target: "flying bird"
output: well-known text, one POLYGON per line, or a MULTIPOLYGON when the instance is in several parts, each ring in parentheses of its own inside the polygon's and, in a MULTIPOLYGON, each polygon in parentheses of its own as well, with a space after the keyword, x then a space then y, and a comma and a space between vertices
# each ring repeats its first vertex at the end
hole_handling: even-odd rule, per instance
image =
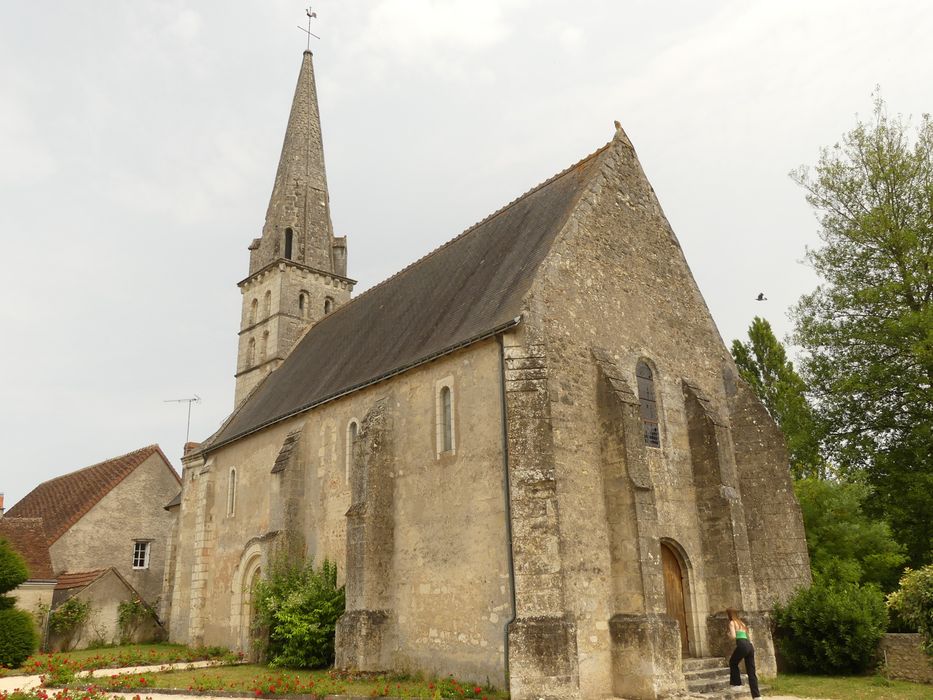
POLYGON ((756 298, 756 301, 767 301, 767 298, 765 297, 763 292, 760 292, 756 298))

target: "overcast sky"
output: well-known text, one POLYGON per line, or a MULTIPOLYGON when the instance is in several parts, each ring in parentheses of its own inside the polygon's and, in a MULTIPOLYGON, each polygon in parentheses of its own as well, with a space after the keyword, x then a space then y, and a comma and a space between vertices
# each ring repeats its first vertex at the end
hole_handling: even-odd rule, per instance
MULTIPOLYGON (((891 111, 917 115, 931 109, 933 3, 889 1, 673 2, 606 0, 319 0, 313 45, 335 233, 349 238, 349 274, 363 291, 611 139, 616 118, 630 136, 726 342, 743 334, 755 313, 767 316, 781 336, 790 331, 787 309, 818 281, 802 261, 806 246, 818 245, 816 219, 787 172, 809 163, 871 110, 871 91, 879 84, 891 111), (769 302, 752 301, 763 290, 769 302)), ((0 2, 0 221, 5 301, 0 306, 0 485, 9 507, 41 481, 157 441, 179 469, 187 408, 164 400, 200 395, 191 420, 191 439, 206 438, 232 409, 240 295, 235 283, 248 273, 247 244, 260 234, 303 49, 304 3, 294 0, 156 0, 47 3, 0 2)))

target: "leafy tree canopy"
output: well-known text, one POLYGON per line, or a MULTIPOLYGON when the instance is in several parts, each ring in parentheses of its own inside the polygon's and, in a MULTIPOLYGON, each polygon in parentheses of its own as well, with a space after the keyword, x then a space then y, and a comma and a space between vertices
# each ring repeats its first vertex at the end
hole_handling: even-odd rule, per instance
POLYGON ((29 578, 28 570, 25 562, 21 556, 12 547, 6 540, 0 538, 0 595, 12 591, 29 578))
POLYGON ((820 429, 813 412, 805 397, 806 385, 787 358, 785 348, 775 335, 768 321, 756 316, 748 329, 748 342, 733 341, 731 351, 741 376, 751 386, 772 417, 782 429, 786 437, 791 469, 795 479, 810 476, 825 477, 826 466, 820 455, 819 444, 820 429))
POLYGON ((799 168, 791 176, 807 190, 807 199, 820 216, 822 247, 808 251, 808 258, 824 282, 812 293, 802 297, 795 310, 795 341, 807 352, 801 372, 829 429, 824 438, 824 452, 844 476, 865 481, 874 491, 868 508, 889 521, 898 540, 906 544, 911 563, 916 567, 931 560, 930 518, 933 513, 933 291, 933 121, 925 114, 914 134, 905 119, 889 117, 881 98, 877 96, 872 120, 859 123, 834 146, 823 150, 814 169, 799 168))
POLYGON ((896 587, 901 568, 905 561, 904 548, 895 541, 887 524, 866 514, 864 508, 866 501, 870 496, 868 487, 863 484, 811 479, 796 481, 795 489, 802 511, 811 566, 815 578, 837 583, 875 584, 884 590, 891 591, 896 587))

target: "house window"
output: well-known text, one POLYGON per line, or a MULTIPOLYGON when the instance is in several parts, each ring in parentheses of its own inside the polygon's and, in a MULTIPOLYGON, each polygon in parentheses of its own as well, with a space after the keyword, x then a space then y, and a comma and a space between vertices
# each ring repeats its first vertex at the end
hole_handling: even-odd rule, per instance
POLYGON ((349 483, 351 468, 355 466, 355 447, 358 439, 359 429, 359 424, 357 419, 353 418, 348 424, 347 428, 346 443, 346 461, 345 465, 346 475, 346 482, 349 483))
POLYGON ((333 301, 330 297, 326 297, 324 303, 324 315, 330 314, 333 308, 333 301))
POLYGON ((436 386, 436 436, 437 442, 436 446, 437 456, 447 453, 454 453, 456 444, 455 438, 454 409, 452 392, 453 378, 449 377, 438 382, 436 386))
POLYGON ((228 490, 227 499, 227 516, 232 518, 235 514, 237 479, 237 473, 235 468, 231 468, 229 472, 228 490))
POLYGON ((645 362, 639 362, 636 367, 636 374, 645 445, 652 447, 660 447, 659 422, 653 376, 651 369, 645 362))
POLYGON ((291 228, 286 228, 285 233, 285 249, 284 256, 287 260, 292 258, 292 252, 293 232, 291 228))
POLYGON ((133 569, 149 569, 149 564, 150 548, 151 542, 149 541, 137 541, 134 543, 133 564, 133 569))

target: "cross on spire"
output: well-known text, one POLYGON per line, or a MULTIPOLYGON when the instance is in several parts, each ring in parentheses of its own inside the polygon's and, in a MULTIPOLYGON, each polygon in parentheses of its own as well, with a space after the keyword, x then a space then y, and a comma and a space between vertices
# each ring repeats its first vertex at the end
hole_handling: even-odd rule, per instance
POLYGON ((306 15, 308 19, 308 25, 307 29, 299 25, 298 27, 300 30, 308 35, 307 44, 307 50, 310 50, 310 38, 312 37, 320 39, 320 37, 312 32, 311 31, 311 20, 317 18, 316 12, 312 11, 310 5, 306 10, 306 15))

